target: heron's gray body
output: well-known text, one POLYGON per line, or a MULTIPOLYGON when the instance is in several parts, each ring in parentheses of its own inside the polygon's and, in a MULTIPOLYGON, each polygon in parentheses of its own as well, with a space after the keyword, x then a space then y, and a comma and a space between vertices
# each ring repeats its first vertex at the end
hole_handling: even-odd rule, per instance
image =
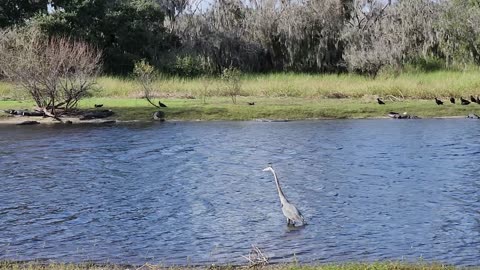
POLYGON ((292 223, 295 225, 299 223, 304 224, 304 219, 299 210, 292 204, 288 202, 286 202, 286 203, 282 205, 282 210, 283 214, 287 217, 287 223, 293 222, 292 223))
POLYGON ((282 207, 282 211, 284 215, 287 219, 287 223, 288 225, 292 224, 294 226, 299 224, 304 225, 305 223, 304 218, 298 209, 292 204, 288 201, 283 192, 280 186, 277 176, 275 172, 271 166, 270 166, 266 168, 262 171, 271 171, 274 177, 277 188, 277 189, 282 207))

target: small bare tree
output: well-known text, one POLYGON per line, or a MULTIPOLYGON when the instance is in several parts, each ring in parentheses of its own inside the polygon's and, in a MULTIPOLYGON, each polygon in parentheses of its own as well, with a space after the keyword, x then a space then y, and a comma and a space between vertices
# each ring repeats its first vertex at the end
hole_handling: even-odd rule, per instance
POLYGON ((241 88, 241 71, 235 68, 230 67, 223 70, 222 76, 222 80, 225 82, 226 86, 226 94, 227 94, 232 97, 232 101, 235 105, 237 100, 236 100, 238 95, 240 94, 241 88))
POLYGON ((166 107, 160 100, 157 105, 151 100, 154 98, 153 93, 154 93, 153 88, 153 82, 156 78, 155 70, 153 66, 148 63, 143 58, 143 60, 136 62, 134 68, 134 74, 142 86, 144 94, 144 98, 153 106, 157 108, 166 107))
POLYGON ((38 107, 48 115, 57 118, 59 113, 58 109, 63 106, 63 111, 67 112, 75 107, 80 99, 84 97, 92 88, 99 73, 102 55, 100 51, 81 41, 77 41, 64 37, 54 37, 50 38, 44 35, 36 28, 18 28, 0 31, 0 69, 4 76, 29 93, 38 107))

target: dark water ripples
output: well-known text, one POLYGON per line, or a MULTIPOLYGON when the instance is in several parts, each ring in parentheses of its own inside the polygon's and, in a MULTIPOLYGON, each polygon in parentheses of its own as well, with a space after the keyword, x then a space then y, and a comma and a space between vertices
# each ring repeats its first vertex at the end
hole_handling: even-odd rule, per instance
POLYGON ((476 121, 458 120, 420 120, 404 121, 372 120, 275 123, 233 122, 143 124, 107 127, 0 127, 0 259, 31 260, 86 261, 142 264, 146 262, 172 264, 245 263, 241 255, 247 255, 253 243, 270 255, 272 261, 330 262, 388 260, 418 260, 437 261, 459 265, 480 265, 480 179, 477 168, 480 163, 480 126, 476 121), (287 195, 302 211, 310 224, 302 229, 288 229, 282 216, 272 176, 261 171, 269 161, 274 163, 287 195))

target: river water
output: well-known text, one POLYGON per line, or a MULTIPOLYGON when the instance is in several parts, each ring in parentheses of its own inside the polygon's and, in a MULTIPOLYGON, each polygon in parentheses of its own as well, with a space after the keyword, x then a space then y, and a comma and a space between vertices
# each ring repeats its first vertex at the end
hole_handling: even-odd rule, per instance
POLYGON ((480 264, 480 122, 466 119, 396 120, 377 120, 305 121, 280 123, 250 122, 191 122, 136 124, 101 127, 83 126, 0 126, 0 259, 17 260, 53 260, 63 262, 89 261, 134 264, 152 263, 170 265, 200 265, 224 263, 248 263, 242 256, 248 254, 252 245, 256 245, 274 262, 293 262, 313 263, 390 260, 441 262, 464 266, 480 264), (261 170, 272 162, 287 197, 302 211, 309 225, 301 228, 288 228, 282 213, 272 174, 261 170))

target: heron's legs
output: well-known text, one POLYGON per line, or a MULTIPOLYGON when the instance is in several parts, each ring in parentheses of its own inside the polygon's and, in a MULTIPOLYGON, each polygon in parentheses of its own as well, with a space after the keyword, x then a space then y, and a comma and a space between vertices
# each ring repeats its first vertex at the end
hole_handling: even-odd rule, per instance
POLYGON ((290 225, 291 223, 291 221, 288 217, 287 219, 287 225, 290 225))

